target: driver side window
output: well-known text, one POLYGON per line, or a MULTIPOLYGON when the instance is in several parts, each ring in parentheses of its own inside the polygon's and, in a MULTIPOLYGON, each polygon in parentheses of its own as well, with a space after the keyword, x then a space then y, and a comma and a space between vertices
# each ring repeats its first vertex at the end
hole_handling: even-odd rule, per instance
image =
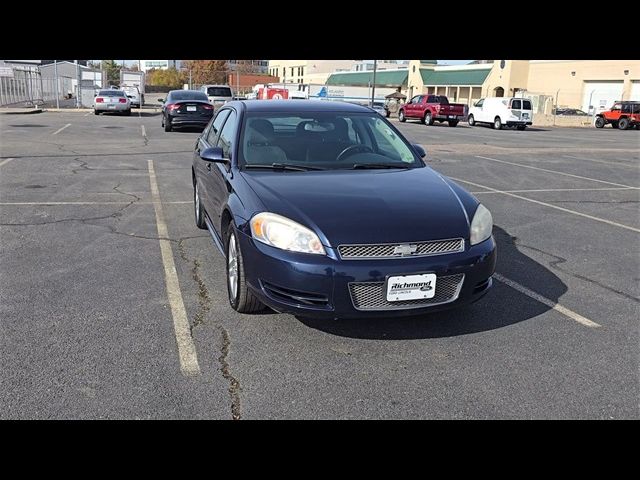
POLYGON ((478 107, 482 107, 484 100, 485 99, 481 99, 477 102, 476 102, 474 106, 478 107))

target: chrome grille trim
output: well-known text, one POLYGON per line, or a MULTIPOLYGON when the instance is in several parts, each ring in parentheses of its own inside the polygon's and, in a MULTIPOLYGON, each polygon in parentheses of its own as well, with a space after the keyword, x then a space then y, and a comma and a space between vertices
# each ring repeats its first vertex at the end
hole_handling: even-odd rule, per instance
POLYGON ((386 299, 385 282, 353 282, 349 283, 349 291, 354 308, 361 311, 388 310, 398 310, 422 308, 430 306, 446 304, 457 300, 464 282, 464 274, 457 274, 445 276, 437 276, 436 285, 436 292, 434 298, 426 299, 409 300, 394 302, 388 302, 386 299))
POLYGON ((347 244, 339 245, 338 249, 341 259, 348 260, 385 259, 412 258, 427 256, 457 253, 464 251, 465 243, 463 238, 448 239, 419 242, 388 243, 386 244, 347 244), (395 248, 404 245, 416 246, 416 252, 408 255, 393 254, 395 248))

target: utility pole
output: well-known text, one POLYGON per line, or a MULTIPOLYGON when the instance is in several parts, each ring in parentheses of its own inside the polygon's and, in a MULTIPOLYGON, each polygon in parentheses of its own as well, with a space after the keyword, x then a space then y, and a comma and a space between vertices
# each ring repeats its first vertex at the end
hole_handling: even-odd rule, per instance
POLYGON ((76 65, 76 77, 77 82, 76 95, 76 108, 80 108, 81 84, 80 70, 78 60, 74 60, 74 61, 76 65))
POLYGON ((377 66, 377 60, 374 60, 373 75, 373 81, 371 99, 371 105, 369 106, 373 107, 375 95, 376 74, 377 66))
POLYGON ((56 108, 59 109, 60 108, 59 103, 59 92, 58 77, 57 60, 54 60, 54 66, 55 86, 56 104, 56 108))

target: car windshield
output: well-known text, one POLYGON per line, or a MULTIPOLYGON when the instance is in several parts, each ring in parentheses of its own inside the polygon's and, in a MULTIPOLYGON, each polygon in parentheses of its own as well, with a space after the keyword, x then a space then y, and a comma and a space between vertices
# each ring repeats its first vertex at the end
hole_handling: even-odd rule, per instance
POLYGON ((199 100, 208 101, 208 97, 202 92, 192 91, 175 91, 171 93, 171 98, 173 101, 180 100, 199 100))
POLYGON ((401 136, 399 132, 378 114, 370 113, 361 113, 311 112, 302 114, 270 113, 249 112, 245 117, 239 148, 239 162, 241 166, 256 166, 285 165, 302 167, 311 170, 329 170, 363 168, 414 168, 424 166, 409 144, 401 136))
POLYGON ((100 90, 98 96, 107 97, 124 97, 126 96, 124 92, 120 90, 100 90))
POLYGON ((211 96, 222 97, 231 97, 231 91, 229 87, 208 87, 207 90, 207 95, 211 96))

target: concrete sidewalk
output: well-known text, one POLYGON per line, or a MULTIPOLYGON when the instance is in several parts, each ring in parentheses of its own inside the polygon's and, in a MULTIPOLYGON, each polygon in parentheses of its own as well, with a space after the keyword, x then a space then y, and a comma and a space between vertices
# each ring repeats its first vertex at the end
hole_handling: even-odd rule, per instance
POLYGON ((28 114, 41 113, 45 110, 39 107, 17 108, 14 107, 10 108, 0 108, 0 114, 28 114))

